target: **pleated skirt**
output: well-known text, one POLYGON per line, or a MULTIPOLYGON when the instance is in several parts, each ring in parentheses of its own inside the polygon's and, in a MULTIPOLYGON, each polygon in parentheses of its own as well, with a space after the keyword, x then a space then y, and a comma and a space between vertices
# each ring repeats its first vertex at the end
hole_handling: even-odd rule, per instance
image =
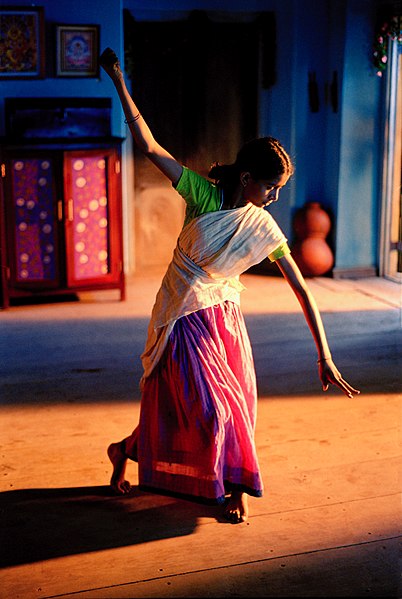
POLYGON ((257 405, 257 386, 251 345, 240 306, 231 302, 225 302, 180 318, 175 324, 162 359, 145 381, 142 395, 139 428, 134 432, 138 453, 139 487, 164 493, 182 496, 209 503, 222 503, 233 489, 241 490, 253 496, 262 496, 263 488, 254 439, 257 405))

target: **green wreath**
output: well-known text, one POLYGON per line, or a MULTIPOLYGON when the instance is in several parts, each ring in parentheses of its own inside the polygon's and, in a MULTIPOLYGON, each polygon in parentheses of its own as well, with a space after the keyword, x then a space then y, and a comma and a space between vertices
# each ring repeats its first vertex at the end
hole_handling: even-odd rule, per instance
POLYGON ((402 16, 393 16, 382 23, 376 36, 373 51, 373 61, 377 76, 382 77, 383 73, 386 69, 388 61, 388 56, 390 40, 397 41, 400 45, 402 42, 402 33, 401 28, 402 16))

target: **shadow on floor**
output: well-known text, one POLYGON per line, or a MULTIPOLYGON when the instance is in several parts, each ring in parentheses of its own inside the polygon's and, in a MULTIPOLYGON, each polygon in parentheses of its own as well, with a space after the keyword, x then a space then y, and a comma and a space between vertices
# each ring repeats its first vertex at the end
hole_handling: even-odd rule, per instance
MULTIPOLYGON (((1 405, 107 402, 140 400, 139 383, 142 373, 140 357, 144 347, 148 318, 93 318, 76 320, 12 321, 2 323, 0 336, 0 387, 1 405)), ((398 309, 382 311, 330 312, 323 315, 336 364, 346 379, 363 392, 394 393, 401 390, 401 350, 402 333, 398 309)), ((322 393, 317 374, 315 346, 301 313, 294 314, 278 313, 274 314, 249 314, 245 316, 253 349, 260 395, 295 396, 322 393)))
POLYGON ((191 534, 195 531, 199 517, 214 518, 218 521, 227 522, 221 518, 222 507, 204 505, 180 499, 143 492, 135 487, 127 497, 112 495, 108 486, 94 486, 92 487, 27 489, 3 492, 0 496, 0 508, 2 516, 1 535, 0 567, 5 567, 87 552, 96 551, 191 534))

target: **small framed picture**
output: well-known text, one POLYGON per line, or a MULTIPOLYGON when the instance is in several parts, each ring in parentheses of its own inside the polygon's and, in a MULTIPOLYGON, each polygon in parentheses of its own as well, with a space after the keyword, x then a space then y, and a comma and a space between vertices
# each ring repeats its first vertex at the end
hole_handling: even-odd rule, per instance
POLYGON ((36 79, 45 77, 44 11, 43 7, 26 7, 0 6, 0 79, 36 79))
POLYGON ((99 77, 99 65, 98 61, 99 47, 99 25, 56 25, 56 76, 61 77, 82 77, 95 78, 99 77))

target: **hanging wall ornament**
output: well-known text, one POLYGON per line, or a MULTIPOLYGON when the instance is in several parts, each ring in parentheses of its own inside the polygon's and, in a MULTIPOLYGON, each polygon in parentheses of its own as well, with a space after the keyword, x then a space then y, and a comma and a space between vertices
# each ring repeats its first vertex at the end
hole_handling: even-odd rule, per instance
POLYGON ((401 8, 398 14, 383 16, 379 19, 379 25, 377 29, 373 49, 373 63, 378 77, 382 77, 387 67, 390 42, 390 40, 402 45, 402 21, 401 8))

